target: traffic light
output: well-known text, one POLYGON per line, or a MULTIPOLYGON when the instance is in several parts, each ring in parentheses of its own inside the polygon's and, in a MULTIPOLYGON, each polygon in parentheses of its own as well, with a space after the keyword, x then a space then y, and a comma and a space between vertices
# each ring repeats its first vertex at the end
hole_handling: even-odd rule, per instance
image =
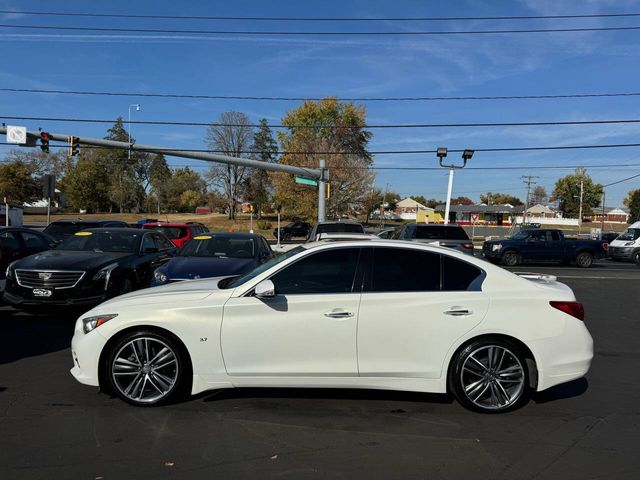
POLYGON ((43 152, 48 153, 49 153, 49 139, 50 141, 49 133, 45 132, 41 132, 40 136, 41 138, 41 145, 40 147, 43 152))
POLYGON ((71 157, 75 156, 79 154, 79 137, 70 136, 68 137, 69 149, 69 156, 71 157))

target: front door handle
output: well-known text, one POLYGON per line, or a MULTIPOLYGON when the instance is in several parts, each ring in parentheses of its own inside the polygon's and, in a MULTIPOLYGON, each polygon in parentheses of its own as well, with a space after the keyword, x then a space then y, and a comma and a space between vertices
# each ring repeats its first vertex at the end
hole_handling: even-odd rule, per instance
POLYGON ((443 312, 445 315, 458 316, 465 316, 472 315, 473 311, 463 307, 451 307, 450 309, 446 310, 443 312))
POLYGON ((341 309, 334 309, 330 311, 325 313, 324 316, 332 318, 349 318, 354 316, 355 315, 351 312, 345 311, 341 309))

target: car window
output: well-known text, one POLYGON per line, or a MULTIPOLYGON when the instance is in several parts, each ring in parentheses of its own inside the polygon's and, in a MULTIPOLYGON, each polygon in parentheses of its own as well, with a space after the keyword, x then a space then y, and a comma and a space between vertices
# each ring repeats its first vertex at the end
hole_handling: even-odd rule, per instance
POLYGON ((3 250, 7 250, 16 251, 20 249, 20 244, 19 240, 14 232, 0 232, 0 245, 3 250))
POLYGON ((317 252, 307 256, 299 261, 287 266, 271 277, 277 294, 291 295, 298 294, 323 294, 348 293, 352 291, 360 249, 356 248, 340 248, 317 252))
POLYGON ((159 250, 163 250, 175 248, 175 246, 167 239, 163 235, 154 232, 153 235, 152 233, 156 245, 159 250))
POLYGON ((558 231, 549 231, 547 240, 550 241, 559 241, 561 240, 560 235, 558 231))
POLYGON ((462 227, 456 226, 425 225, 424 225, 416 225, 411 238, 420 239, 434 239, 438 240, 442 239, 453 240, 469 240, 469 237, 462 227))
POLYGON ((465 261, 445 255, 442 255, 442 290, 447 291, 466 291, 468 290, 479 291, 485 273, 479 268, 465 261))
POLYGON ((143 252, 147 249, 149 248, 154 249, 152 248, 157 248, 155 243, 151 235, 147 234, 143 236, 141 247, 141 251, 143 252))
POLYGON ((48 242, 40 235, 35 233, 22 231, 20 234, 24 241, 27 248, 34 249, 48 249, 49 247, 48 242))
POLYGON ((372 261, 369 275, 371 279, 366 281, 367 291, 376 292, 392 292, 435 291, 440 290, 440 256, 435 253, 403 248, 374 248, 372 261))
POLYGON ((530 232, 529 238, 534 239, 538 241, 545 241, 546 239, 546 232, 540 231, 530 232))
POLYGON ((171 226, 146 226, 145 229, 151 229, 159 231, 163 233, 167 238, 172 239, 178 239, 187 236, 187 229, 183 227, 171 226))
POLYGON ((316 231, 316 235, 324 233, 364 233, 363 226, 359 224, 349 223, 342 223, 338 222, 338 223, 321 224, 317 225, 316 231))
POLYGON ((263 246, 263 250, 268 254, 271 255, 272 252, 270 247, 267 241, 263 238, 261 240, 263 246))

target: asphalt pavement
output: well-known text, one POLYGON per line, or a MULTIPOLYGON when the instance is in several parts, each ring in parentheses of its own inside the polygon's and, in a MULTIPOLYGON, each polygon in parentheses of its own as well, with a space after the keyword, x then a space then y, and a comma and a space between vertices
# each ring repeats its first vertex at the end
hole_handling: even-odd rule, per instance
POLYGON ((586 378, 535 395, 531 402, 518 411, 501 415, 483 415, 467 411, 446 396, 365 390, 323 390, 261 389, 227 390, 201 395, 186 402, 158 408, 136 408, 76 382, 68 372, 72 365, 69 348, 74 316, 59 312, 35 317, 0 306, 0 479, 198 479, 203 478, 362 479, 637 479, 640 468, 640 404, 639 299, 640 269, 634 265, 600 262, 590 269, 529 265, 515 269, 553 274, 573 288, 579 300, 585 304, 586 322, 594 338, 596 354, 592 368, 586 378))

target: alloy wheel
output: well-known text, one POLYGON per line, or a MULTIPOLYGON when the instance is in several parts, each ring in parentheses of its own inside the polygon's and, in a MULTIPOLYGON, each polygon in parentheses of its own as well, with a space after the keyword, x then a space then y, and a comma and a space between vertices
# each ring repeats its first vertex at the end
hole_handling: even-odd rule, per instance
POLYGON ((111 369, 112 380, 115 386, 124 397, 136 403, 156 403, 170 394, 175 387, 179 374, 179 366, 176 354, 167 344, 159 339, 151 337, 137 337, 126 343, 121 347, 113 358, 111 369))
POLYGON ((460 379, 463 390, 468 400, 478 407, 485 410, 503 410, 516 403, 524 391, 526 375, 522 364, 516 355, 507 348, 496 345, 487 345, 479 348, 470 353, 463 362, 460 374, 460 379))

